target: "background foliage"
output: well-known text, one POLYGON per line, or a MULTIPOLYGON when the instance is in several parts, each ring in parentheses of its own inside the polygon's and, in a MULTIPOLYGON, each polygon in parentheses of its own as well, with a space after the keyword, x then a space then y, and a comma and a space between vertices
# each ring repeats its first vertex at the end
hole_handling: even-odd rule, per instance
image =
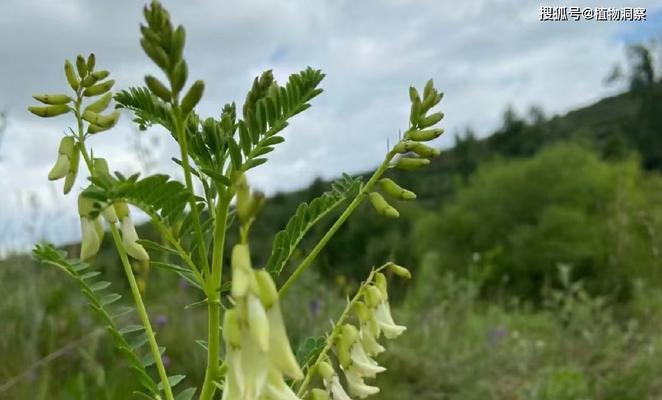
MULTIPOLYGON (((391 370, 381 376, 382 399, 532 399, 541 400, 602 399, 606 400, 653 399, 662 397, 662 348, 662 299, 660 250, 662 246, 662 151, 661 134, 662 85, 650 48, 636 45, 630 52, 629 91, 561 116, 548 117, 535 107, 526 117, 507 110, 501 127, 489 137, 478 140, 469 131, 421 174, 394 174, 397 181, 420 195, 415 205, 398 204, 403 217, 395 222, 373 217, 369 206, 362 206, 321 255, 300 286, 286 298, 285 312, 294 342, 322 332, 343 306, 344 297, 371 266, 391 258, 412 268, 415 278, 411 288, 399 287, 393 299, 396 314, 410 327, 408 333, 393 344, 383 363, 391 370)), ((51 268, 37 266, 26 256, 15 256, 0 264, 0 398, 19 399, 125 398, 136 385, 99 321, 88 311, 77 287, 51 268)), ((174 374, 182 373, 196 382, 202 381, 205 351, 188 346, 205 335, 206 323, 198 293, 185 281, 156 270, 141 270, 138 278, 147 283, 146 297, 160 341, 168 350, 166 362, 174 374)), ((272 196, 252 230, 254 237, 271 237, 285 225, 300 202, 313 199, 329 189, 329 183, 319 180, 304 190, 272 196)), ((123 282, 117 257, 106 242, 97 260, 104 280, 123 282)), ((299 261, 331 223, 331 217, 303 236, 303 250, 292 255, 299 261)), ((271 241, 254 241, 255 265, 266 264, 272 248, 271 241)), ((142 230, 141 237, 161 241, 156 232, 142 230)), ((125 294, 129 288, 119 285, 112 289, 125 294)), ((66 249, 76 254, 76 243, 66 249)))

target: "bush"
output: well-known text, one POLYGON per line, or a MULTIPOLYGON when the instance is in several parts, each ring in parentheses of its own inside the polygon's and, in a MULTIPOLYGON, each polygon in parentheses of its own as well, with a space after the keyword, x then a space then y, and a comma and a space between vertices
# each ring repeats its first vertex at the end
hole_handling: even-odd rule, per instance
POLYGON ((624 297, 628 295, 632 278, 656 276, 654 235, 649 234, 657 223, 654 217, 660 213, 660 206, 651 199, 653 180, 643 176, 635 159, 611 164, 601 160, 591 152, 575 144, 560 144, 546 149, 531 159, 515 160, 497 160, 483 165, 455 197, 439 211, 419 220, 414 230, 419 254, 432 250, 440 254, 439 268, 468 276, 470 271, 479 279, 483 291, 494 293, 501 291, 528 299, 540 300, 541 288, 559 285, 555 270, 560 263, 571 265, 576 278, 583 279, 589 293, 624 297))

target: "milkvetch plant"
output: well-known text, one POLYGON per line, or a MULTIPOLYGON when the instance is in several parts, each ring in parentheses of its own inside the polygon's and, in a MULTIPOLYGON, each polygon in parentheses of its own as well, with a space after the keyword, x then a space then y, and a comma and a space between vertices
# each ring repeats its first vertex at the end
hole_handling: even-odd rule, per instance
POLYGON ((281 300, 358 206, 367 199, 379 215, 394 218, 400 214, 387 198, 403 201, 415 200, 416 195, 383 175, 391 168, 415 170, 426 166, 439 151, 423 143, 439 137, 444 131, 435 127, 444 114, 430 111, 442 100, 430 79, 421 93, 410 87, 411 108, 409 126, 367 182, 344 175, 327 193, 299 207, 284 229, 275 236, 271 256, 263 266, 252 265, 250 246, 250 229, 266 200, 263 194, 250 188, 245 172, 268 162, 265 156, 284 140, 283 133, 291 118, 310 107, 310 101, 323 91, 318 87, 325 75, 311 67, 293 75, 281 86, 269 70, 255 78, 238 116, 236 103, 223 105, 219 116, 204 118, 194 110, 204 94, 205 83, 199 79, 188 86, 188 69, 184 54, 186 33, 182 26, 173 26, 169 13, 156 0, 144 8, 145 23, 140 26, 142 50, 162 70, 162 76, 145 76, 145 87, 134 87, 114 93, 109 71, 98 69, 94 54, 64 64, 64 73, 72 93, 34 95, 40 105, 28 108, 35 115, 46 118, 72 114, 76 125, 62 138, 48 180, 64 180, 63 193, 71 192, 82 164, 91 176, 77 199, 82 236, 80 256, 73 260, 49 243, 35 246, 35 259, 58 267, 77 281, 93 312, 99 316, 142 385, 135 392, 137 398, 178 400, 219 398, 231 400, 341 399, 364 398, 380 391, 368 381, 385 370, 374 358, 386 350, 381 339, 394 339, 406 330, 391 318, 386 273, 407 279, 411 277, 408 269, 390 262, 372 270, 324 338, 311 338, 304 359, 295 358, 283 319, 281 300), (158 345, 134 270, 140 264, 164 268, 187 280, 204 295, 208 313, 207 364, 201 388, 174 389, 185 377, 169 375, 161 358, 166 350, 158 345), (135 122, 142 131, 156 124, 166 129, 180 147, 179 158, 172 158, 184 175, 183 183, 160 173, 142 178, 112 173, 106 160, 89 146, 94 137, 115 127, 122 109, 133 113, 135 122), (119 256, 133 296, 131 308, 117 306, 122 296, 108 291, 111 282, 98 280, 100 273, 91 266, 107 230, 119 256), (342 209, 335 222, 288 277, 282 272, 306 233, 323 218, 342 209), (141 209, 164 239, 164 244, 138 238, 129 207, 141 209), (237 228, 239 241, 231 245, 230 266, 223 262, 227 230, 237 228), (178 261, 173 264, 152 260, 154 252, 175 255, 178 261), (141 324, 132 326, 123 315, 136 312, 141 324))

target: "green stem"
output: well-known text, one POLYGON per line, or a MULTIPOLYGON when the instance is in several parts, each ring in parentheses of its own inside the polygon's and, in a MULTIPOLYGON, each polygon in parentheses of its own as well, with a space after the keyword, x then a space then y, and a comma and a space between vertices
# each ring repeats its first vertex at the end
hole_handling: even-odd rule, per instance
POLYGON ((219 326, 220 328, 220 295, 216 291, 212 298, 208 297, 208 355, 207 366, 205 374, 204 381, 201 391, 200 400, 212 400, 216 390, 214 381, 218 376, 219 365, 220 341, 219 326))
POLYGON ((146 333, 151 352, 157 368, 165 394, 167 400, 174 400, 173 392, 169 384, 168 377, 162 361, 161 354, 152 329, 151 324, 136 281, 132 268, 125 250, 121 243, 121 238, 115 224, 109 224, 112 236, 117 246, 117 250, 124 268, 136 306, 136 308, 146 333))
POLYGON ((189 161, 187 140, 184 126, 184 122, 181 117, 181 111, 176 103, 173 104, 175 116, 175 132, 179 143, 182 166, 184 172, 185 182, 187 187, 191 193, 189 201, 195 232, 199 242, 198 249, 199 257, 202 263, 204 273, 210 274, 210 270, 205 243, 201 227, 200 218, 195 198, 195 193, 192 181, 192 176, 189 161))
POLYGON ((227 226, 227 217, 232 196, 230 190, 221 196, 217 206, 216 213, 213 250, 212 255, 212 272, 210 281, 207 287, 208 305, 208 353, 207 366, 203 386, 201 390, 200 400, 209 400, 213 398, 216 390, 216 386, 213 381, 220 376, 219 362, 220 344, 220 315, 221 311, 220 302, 220 289, 222 282, 222 269, 225 240, 225 235, 227 226))
POLYGON ((379 168, 375 171, 370 179, 361 189, 357 195, 335 222, 304 260, 300 263, 292 274, 278 291, 281 298, 290 287, 312 263, 329 241, 343 224, 351 215, 360 204, 388 168, 391 161, 396 154, 392 149, 386 156, 379 168))
MULTIPOLYGON (((125 273, 131 289, 137 311, 139 315, 147 336, 153 358, 158 371, 166 398, 166 400, 174 400, 173 393, 169 383, 167 374, 161 358, 161 354, 159 350, 151 324, 131 266, 115 223, 109 223, 110 228, 113 239, 125 271, 125 273)), ((81 89, 78 90, 75 106, 75 111, 78 128, 78 137, 80 145, 80 149, 90 174, 94 176, 94 165, 85 145, 85 137, 83 127, 83 121, 80 114, 80 108, 82 101, 81 89)))

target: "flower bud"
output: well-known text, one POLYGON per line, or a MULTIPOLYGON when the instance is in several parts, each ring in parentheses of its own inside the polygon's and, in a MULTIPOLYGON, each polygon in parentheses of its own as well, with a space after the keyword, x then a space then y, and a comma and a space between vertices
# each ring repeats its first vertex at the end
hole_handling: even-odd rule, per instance
POLYGON ((236 244, 233 248, 231 258, 232 280, 231 285, 231 290, 232 296, 236 299, 246 296, 251 283, 251 275, 252 267, 250 257, 249 246, 246 244, 236 244))
POLYGON ((185 84, 188 77, 188 69, 186 61, 182 59, 174 65, 171 82, 172 89, 175 93, 179 93, 183 88, 185 84))
POLYGON ((58 151, 58 157, 55 164, 51 170, 48 175, 48 180, 57 180, 65 177, 70 168, 71 158, 75 149, 75 139, 70 136, 66 136, 61 139, 58 151))
POLYGON ((95 84, 95 83, 100 80, 93 74, 89 75, 86 76, 86 77, 82 79, 80 84, 81 86, 86 88, 91 86, 95 84))
POLYGON ((440 150, 427 146, 423 143, 415 142, 415 144, 413 145, 411 150, 415 152, 418 155, 425 158, 429 158, 437 156, 440 154, 440 150))
POLYGON ((425 141, 429 141, 438 138, 445 131, 440 128, 438 129, 418 130, 410 131, 409 136, 411 140, 420 142, 425 141))
POLYGON ((440 112, 438 112, 422 118, 421 118, 418 125, 421 129, 429 127, 436 124, 437 123, 443 118, 444 114, 440 112))
POLYGON ((79 86, 79 81, 74 70, 74 68, 70 61, 66 60, 65 63, 64 69, 65 71, 65 75, 70 86, 73 90, 78 90, 79 86))
POLYGON ((101 83, 89 87, 84 90, 83 95, 89 97, 96 96, 108 92, 114 85, 115 81, 111 79, 101 83))
POLYGON ((379 272, 375 274, 375 279, 374 277, 376 287, 380 290, 383 299, 386 300, 388 299, 387 283, 387 279, 385 275, 383 273, 379 272))
POLYGON ((424 98, 421 104, 421 113, 424 114, 437 104, 436 100, 437 98, 437 93, 435 89, 432 89, 431 93, 430 93, 426 96, 424 98))
POLYGON ((90 53, 87 59, 86 63, 86 67, 87 71, 91 73, 94 69, 96 62, 96 58, 94 53, 90 53))
POLYGON ((374 308, 378 306, 383 300, 383 298, 381 292, 377 287, 373 286, 367 286, 365 295, 366 303, 372 308, 374 308))
POLYGON ((429 79, 426 83, 425 87, 424 88, 423 97, 424 99, 428 98, 431 93, 433 92, 434 88, 434 86, 433 79, 429 79))
POLYGON ((407 279, 411 279, 412 276, 410 271, 406 268, 402 266, 392 263, 388 265, 388 269, 393 273, 398 276, 407 279))
POLYGON ((168 102, 171 100, 172 95, 169 89, 155 77, 150 75, 146 75, 144 80, 147 86, 153 94, 157 96, 163 100, 163 101, 168 102))
POLYGON ((170 65, 168 56, 164 49, 156 44, 152 43, 145 38, 140 39, 141 46, 150 59, 156 63, 162 70, 167 71, 170 65))
POLYGON ((65 94, 42 94, 38 95, 33 95, 33 98, 45 104, 52 105, 61 105, 66 104, 72 101, 72 98, 65 94))
POLYGON ((92 218, 93 213, 96 209, 96 203, 93 199, 86 197, 82 194, 79 194, 77 203, 79 216, 84 217, 92 218))
POLYGON ((67 113, 71 110, 70 107, 65 104, 60 105, 38 106, 32 106, 28 107, 29 111, 38 116, 45 118, 49 118, 61 115, 67 113))
POLYGON ((411 125, 414 127, 418 125, 419 124, 420 114, 420 109, 421 103, 420 98, 416 98, 411 102, 410 119, 411 125))
POLYGON ((335 375, 335 371, 331 365, 326 361, 323 361, 317 364, 317 370, 321 377, 325 380, 329 380, 335 375))
POLYGON ((265 202, 265 198, 263 193, 255 191, 252 195, 245 176, 242 172, 238 177, 236 183, 236 196, 237 200, 236 205, 237 214, 241 223, 244 224, 248 223, 252 219, 253 219, 265 202))
POLYGON ((356 314, 360 322, 363 323, 367 322, 370 318, 371 317, 371 313, 366 304, 360 301, 359 301, 355 303, 353 307, 356 314))
POLYGON ((113 204, 117 215, 119 219, 123 219, 128 216, 130 215, 130 211, 126 202, 117 202, 113 204))
POLYGON ((181 102, 181 108, 184 115, 189 114, 195 107, 198 103, 202 97, 204 90, 205 86, 203 80, 198 80, 191 86, 181 102))
POLYGON ((78 55, 76 59, 76 65, 79 76, 83 77, 87 75, 88 71, 87 67, 86 62, 82 55, 78 55))
POLYGON ((79 145, 77 142, 74 146, 74 150, 70 157, 70 161, 69 170, 66 175, 64 184, 63 189, 64 194, 68 194, 71 190, 75 182, 77 176, 79 164, 80 156, 79 145))
POLYGON ((172 42, 171 57, 175 62, 180 61, 182 57, 186 39, 186 33, 184 27, 180 24, 173 33, 172 36, 172 42))
POLYGON ((259 291, 259 295, 264 307, 268 310, 277 302, 279 298, 278 291, 274 282, 270 274, 264 269, 261 269, 255 272, 255 276, 257 283, 259 291))
POLYGON ((430 164, 430 160, 426 158, 415 158, 401 157, 396 161, 395 167, 402 170, 415 170, 421 168, 430 164))
POLYGON ((91 76, 93 77, 95 82, 98 81, 100 81, 107 78, 110 74, 110 72, 106 70, 100 70, 102 71, 97 71, 93 72, 91 76))
POLYGON ((84 113, 89 111, 91 112, 98 113, 102 112, 107 108, 110 103, 112 99, 112 93, 108 92, 93 103, 89 105, 84 109, 84 113))
POLYGON ((416 194, 413 192, 405 189, 401 187, 396 183, 392 180, 388 178, 384 178, 378 181, 381 188, 384 192, 390 196, 400 200, 412 200, 416 199, 416 194))
POLYGON ((416 88, 412 86, 410 86, 409 89, 409 95, 411 102, 417 101, 420 102, 421 100, 420 96, 416 88))
POLYGON ((91 124, 92 124, 101 128, 109 128, 114 126, 118 120, 120 115, 119 109, 114 111, 108 115, 104 115, 93 112, 88 110, 84 112, 82 118, 91 124))
POLYGON ((370 202, 378 213, 384 216, 392 218, 399 218, 399 212, 395 208, 388 204, 384 198, 379 193, 375 192, 371 192, 369 195, 370 202))
POLYGON ((341 327, 339 336, 338 336, 336 344, 337 356, 340 363, 343 368, 347 368, 352 363, 350 350, 353 344, 357 341, 358 337, 358 331, 353 325, 346 324, 341 327))

